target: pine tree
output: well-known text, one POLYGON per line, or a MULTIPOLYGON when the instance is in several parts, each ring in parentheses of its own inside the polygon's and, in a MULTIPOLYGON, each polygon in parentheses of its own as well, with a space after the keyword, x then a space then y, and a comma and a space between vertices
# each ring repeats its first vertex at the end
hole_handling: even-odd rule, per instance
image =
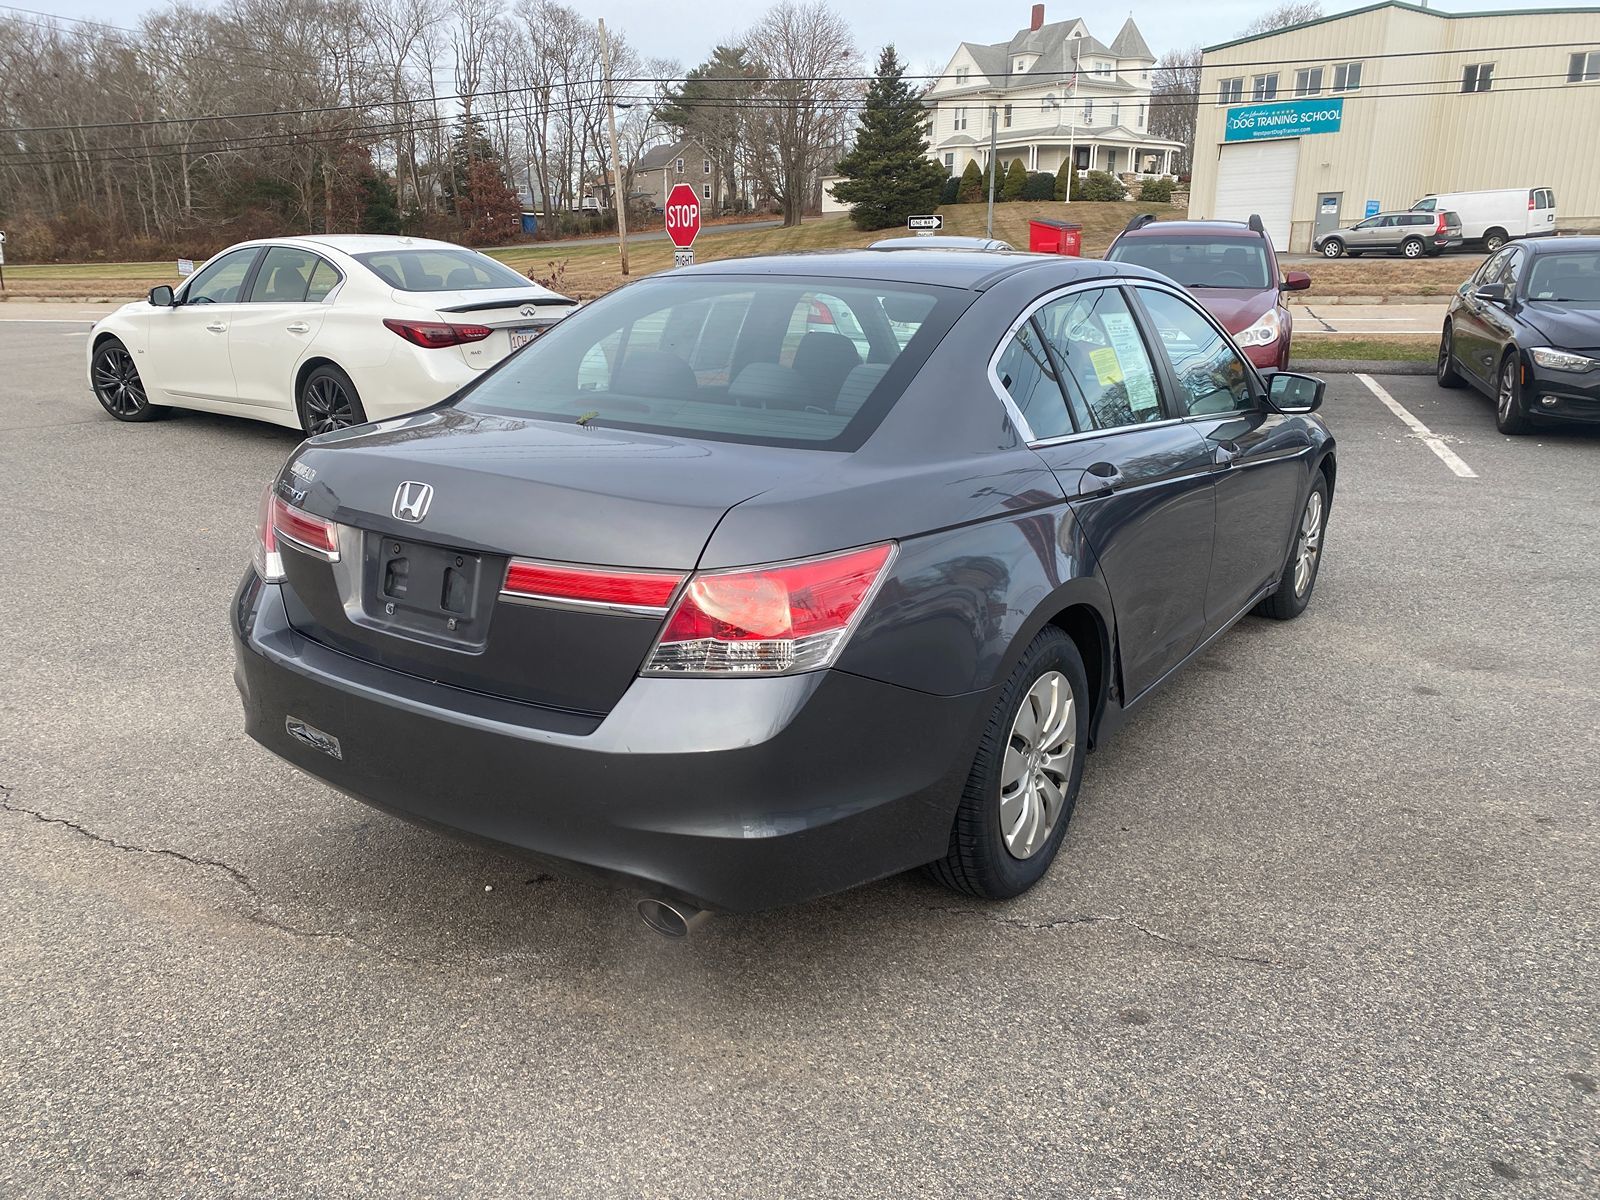
POLYGON ((931 212, 940 201, 945 175, 942 166, 928 158, 929 147, 924 132, 928 114, 914 90, 904 79, 904 68, 891 44, 880 53, 876 76, 867 93, 855 146, 837 165, 843 180, 832 188, 834 197, 851 205, 851 220, 858 229, 871 230, 904 225, 909 215, 931 212))
POLYGON ((1020 158, 1013 160, 1001 182, 999 198, 1007 202, 1019 200, 1027 183, 1027 172, 1020 158))

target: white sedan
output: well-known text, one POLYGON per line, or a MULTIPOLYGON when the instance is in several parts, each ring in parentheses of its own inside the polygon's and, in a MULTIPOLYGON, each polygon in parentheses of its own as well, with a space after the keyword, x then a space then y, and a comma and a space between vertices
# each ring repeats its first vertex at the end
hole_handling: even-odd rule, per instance
POLYGON ((177 288, 156 287, 147 299, 124 306, 95 325, 89 341, 90 384, 105 410, 118 420, 143 422, 175 406, 248 417, 317 433, 410 412, 442 401, 571 311, 575 303, 528 280, 494 259, 450 243, 413 238, 370 235, 334 235, 269 239, 236 245, 211 259, 177 288))

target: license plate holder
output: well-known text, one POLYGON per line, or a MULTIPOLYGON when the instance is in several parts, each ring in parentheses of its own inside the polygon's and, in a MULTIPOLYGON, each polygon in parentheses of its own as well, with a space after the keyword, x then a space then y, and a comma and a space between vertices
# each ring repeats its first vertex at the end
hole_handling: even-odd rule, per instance
POLYGON ((510 329, 510 350, 514 352, 535 340, 543 330, 535 326, 510 329))
POLYGON ((373 625, 404 636, 466 650, 481 649, 485 642, 494 591, 483 584, 500 560, 466 551, 369 532, 366 537, 362 606, 366 619, 373 625))

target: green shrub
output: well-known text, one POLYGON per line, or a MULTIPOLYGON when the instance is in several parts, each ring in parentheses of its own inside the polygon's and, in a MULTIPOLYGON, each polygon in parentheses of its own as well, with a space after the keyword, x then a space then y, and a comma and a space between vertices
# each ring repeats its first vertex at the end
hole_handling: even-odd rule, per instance
POLYGON ((1021 199, 1028 178, 1026 169, 1020 158, 1013 160, 1000 183, 998 199, 1009 202, 1021 199))
POLYGON ((956 176, 951 176, 945 180, 940 200, 941 205, 953 204, 958 202, 958 194, 962 179, 956 176))
POLYGON ((1053 199, 1065 201, 1068 197, 1077 198, 1078 192, 1076 169, 1069 161, 1064 160, 1054 179, 1053 199))
POLYGON ((1171 176, 1157 179, 1150 179, 1143 181, 1137 196, 1137 201, 1148 202, 1170 203, 1176 182, 1171 176))
POLYGON ((1118 178, 1106 172, 1100 171, 1089 171, 1083 178, 1074 198, 1095 202, 1116 202, 1126 199, 1126 188, 1118 178))
POLYGON ((1029 174, 1021 193, 1021 199, 1028 201, 1048 201, 1055 198, 1056 177, 1049 172, 1035 172, 1029 174))
POLYGON ((975 203, 984 200, 986 196, 985 177, 976 160, 970 160, 961 174, 958 185, 958 203, 975 203))

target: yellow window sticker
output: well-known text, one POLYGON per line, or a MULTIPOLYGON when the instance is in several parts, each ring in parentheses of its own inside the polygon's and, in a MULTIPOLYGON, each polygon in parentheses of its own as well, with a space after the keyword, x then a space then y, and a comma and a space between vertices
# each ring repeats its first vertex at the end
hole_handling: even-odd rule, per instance
POLYGON ((1111 347, 1100 347, 1090 351, 1089 356, 1100 384, 1107 387, 1121 383, 1124 377, 1116 350, 1111 347))

